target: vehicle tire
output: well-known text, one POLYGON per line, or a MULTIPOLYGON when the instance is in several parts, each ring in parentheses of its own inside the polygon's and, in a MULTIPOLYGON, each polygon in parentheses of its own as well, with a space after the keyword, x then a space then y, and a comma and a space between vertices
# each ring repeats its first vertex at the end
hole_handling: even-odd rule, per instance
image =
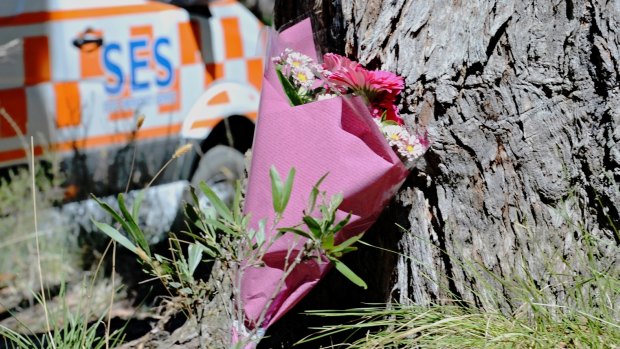
POLYGON ((199 188, 200 182, 205 182, 224 202, 228 204, 232 203, 235 192, 235 184, 237 180, 241 179, 244 174, 244 158, 243 154, 234 148, 222 145, 218 145, 208 150, 200 160, 190 182, 193 187, 197 189, 196 193, 198 197, 201 209, 205 209, 209 204, 205 196, 199 188))

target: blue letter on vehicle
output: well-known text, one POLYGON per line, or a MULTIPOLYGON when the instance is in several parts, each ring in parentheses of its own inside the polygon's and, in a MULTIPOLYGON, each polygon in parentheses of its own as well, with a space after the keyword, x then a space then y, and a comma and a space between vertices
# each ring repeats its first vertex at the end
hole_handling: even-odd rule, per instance
POLYGON ((104 52, 104 63, 106 71, 114 76, 114 82, 106 82, 105 87, 105 91, 109 94, 116 94, 120 93, 124 82, 123 73, 119 65, 114 62, 110 60, 110 53, 114 51, 121 52, 120 44, 115 43, 111 43, 106 46, 104 52))
POLYGON ((131 80, 132 90, 135 91, 147 90, 149 87, 149 82, 139 82, 137 74, 139 69, 148 67, 148 59, 137 55, 137 52, 143 49, 147 48, 147 40, 143 39, 130 41, 130 60, 131 80))
POLYGON ((159 87, 165 87, 169 86, 172 80, 173 76, 172 64, 168 58, 162 55, 160 51, 160 47, 165 46, 170 46, 170 39, 162 37, 157 39, 154 45, 154 57, 156 62, 159 67, 163 68, 165 73, 165 77, 160 77, 158 73, 157 77, 156 82, 159 87))

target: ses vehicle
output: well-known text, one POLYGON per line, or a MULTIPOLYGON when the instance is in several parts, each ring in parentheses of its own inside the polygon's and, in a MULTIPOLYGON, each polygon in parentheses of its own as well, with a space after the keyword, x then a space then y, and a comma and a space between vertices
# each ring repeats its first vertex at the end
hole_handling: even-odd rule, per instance
POLYGON ((111 195, 142 187, 152 179, 180 146, 189 142, 194 144, 193 151, 178 159, 156 178, 152 188, 179 188, 174 183, 206 181, 213 185, 239 176, 242 170, 243 154, 251 145, 258 105, 263 63, 262 23, 242 5, 232 0, 207 1, 205 5, 179 6, 147 0, 40 0, 36 1, 2 0, 0 4, 0 171, 28 163, 30 136, 34 136, 34 155, 41 158, 50 153, 61 158, 66 202, 85 200, 92 193, 98 196, 111 195), (143 124, 138 128, 138 120, 143 119, 143 124))

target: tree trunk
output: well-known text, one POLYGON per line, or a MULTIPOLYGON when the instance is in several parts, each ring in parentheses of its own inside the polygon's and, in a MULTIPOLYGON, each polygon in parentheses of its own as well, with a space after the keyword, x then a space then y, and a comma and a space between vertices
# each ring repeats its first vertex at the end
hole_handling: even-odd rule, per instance
MULTIPOLYGON (((432 145, 419 169, 414 171, 391 206, 368 236, 381 246, 396 247, 409 258, 388 257, 386 253, 367 250, 354 257, 376 288, 371 299, 394 297, 398 301, 428 304, 451 298, 485 307, 499 307, 508 311, 519 304, 488 295, 490 278, 484 282, 468 266, 475 265, 507 278, 529 277, 559 303, 565 295, 558 274, 577 274, 589 268, 583 251, 587 251, 614 273, 619 271, 620 185, 620 90, 618 85, 620 58, 620 5, 616 2, 592 0, 541 1, 489 0, 452 1, 432 0, 315 0, 298 5, 281 0, 275 3, 275 24, 282 24, 310 10, 318 14, 315 23, 331 32, 336 39, 324 38, 320 43, 324 51, 343 52, 369 67, 394 71, 407 79, 401 109, 409 126, 427 129, 432 145), (394 224, 395 219, 408 230, 403 233, 394 224)), ((352 287, 343 280, 338 286, 320 284, 318 294, 348 293, 352 287)))

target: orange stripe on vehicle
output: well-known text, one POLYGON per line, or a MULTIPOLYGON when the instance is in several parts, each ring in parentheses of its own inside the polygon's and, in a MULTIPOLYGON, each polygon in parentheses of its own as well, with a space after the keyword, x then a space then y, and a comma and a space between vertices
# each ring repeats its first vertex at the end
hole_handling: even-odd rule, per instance
POLYGON ((172 87, 168 90, 159 93, 174 93, 174 102, 169 104, 161 104, 158 109, 160 114, 169 113, 175 112, 180 110, 181 105, 180 100, 181 102, 180 89, 180 81, 181 77, 178 69, 175 69, 173 79, 172 87))
MULTIPOLYGON (((101 48, 93 44, 85 44, 80 49, 80 55, 81 77, 86 78, 99 77, 105 75, 101 63, 101 48)), ((94 30, 91 34, 101 37, 103 36, 103 32, 100 30, 94 30)))
POLYGON ((65 82, 54 84, 54 89, 56 101, 56 125, 58 128, 71 127, 80 125, 81 121, 81 106, 79 88, 77 82, 65 82))
POLYGON ((202 55, 202 43, 201 30, 201 26, 200 22, 194 19, 190 20, 190 25, 194 36, 198 46, 198 51, 199 49, 202 55))
POLYGON ((22 14, 14 16, 0 17, 0 27, 36 24, 45 22, 56 21, 80 19, 91 19, 97 17, 103 17, 141 14, 171 10, 178 10, 177 7, 167 4, 155 2, 149 2, 142 5, 132 5, 96 8, 90 9, 53 11, 49 12, 35 12, 22 14))
POLYGON ((24 52, 23 53, 25 80, 25 85, 32 85, 51 80, 51 70, 49 48, 49 41, 47 36, 38 36, 34 37, 28 37, 24 38, 23 47, 24 52))
POLYGON ((221 104, 225 104, 230 102, 230 99, 228 94, 226 91, 222 91, 210 99, 208 100, 207 105, 211 106, 221 104))
MULTIPOLYGON (((26 154, 30 154, 30 150, 18 149, 12 149, 14 150, 0 151, 0 162, 12 161, 21 159, 25 159, 28 155, 26 154)), ((35 156, 43 155, 43 148, 40 146, 34 146, 34 152, 35 156)))
POLYGON ((142 26, 134 26, 130 28, 130 33, 131 37, 141 36, 145 36, 151 38, 153 37, 153 29, 151 25, 144 25, 142 26))
POLYGON ((207 77, 205 80, 205 87, 213 81, 218 79, 224 76, 224 65, 221 63, 209 63, 211 64, 206 64, 205 68, 206 68, 207 77))
POLYGON ((247 114, 246 112, 246 116, 252 120, 256 120, 258 116, 258 112, 248 112, 247 114))
POLYGON ((111 121, 128 119, 133 117, 134 115, 134 111, 130 110, 121 110, 111 113, 110 112, 109 119, 111 121))
MULTIPOLYGON (((133 139, 135 133, 131 132, 124 132, 118 133, 96 136, 83 139, 58 143, 52 145, 52 148, 57 151, 71 151, 76 148, 80 149, 93 148, 115 144, 125 143, 133 139)), ((135 139, 140 140, 156 138, 175 135, 179 133, 181 129, 181 123, 138 130, 135 134, 135 139)))
POLYGON ((253 85, 258 90, 260 90, 262 85, 263 71, 263 62, 261 58, 247 59, 247 78, 251 85, 253 85))
POLYGON ((205 66, 204 82, 204 86, 205 88, 209 86, 214 80, 214 78, 211 72, 205 66))
POLYGON ((20 134, 25 135, 27 132, 27 114, 28 116, 26 93, 25 89, 9 89, 5 90, 0 90, 0 108, 3 108, 17 127, 19 131, 15 130, 9 121, 6 120, 4 116, 0 116, 0 138, 14 137, 20 134))
POLYGON ((185 65, 199 62, 201 58, 200 52, 198 47, 197 39, 189 22, 182 22, 178 24, 179 40, 181 52, 181 64, 185 65))
POLYGON ((205 119, 196 121, 192 123, 191 128, 191 129, 204 128, 212 128, 219 123, 222 119, 223 118, 216 118, 214 119, 205 119))
MULTIPOLYGON (((116 144, 122 144, 131 141, 132 139, 143 140, 179 135, 182 126, 181 122, 169 125, 138 130, 135 134, 132 132, 127 132, 96 136, 83 139, 52 144, 50 147, 53 151, 72 151, 76 149, 80 149, 93 148, 116 144)), ((15 150, 0 151, 0 161, 6 161, 17 160, 25 158, 27 153, 22 149, 13 149, 15 150)), ((42 146, 35 146, 35 155, 40 155, 44 152, 42 146)))
POLYGON ((228 59, 243 58, 243 52, 242 39, 240 31, 240 26, 239 19, 234 17, 229 17, 227 18, 222 18, 221 22, 224 34, 225 50, 227 60, 228 59))

